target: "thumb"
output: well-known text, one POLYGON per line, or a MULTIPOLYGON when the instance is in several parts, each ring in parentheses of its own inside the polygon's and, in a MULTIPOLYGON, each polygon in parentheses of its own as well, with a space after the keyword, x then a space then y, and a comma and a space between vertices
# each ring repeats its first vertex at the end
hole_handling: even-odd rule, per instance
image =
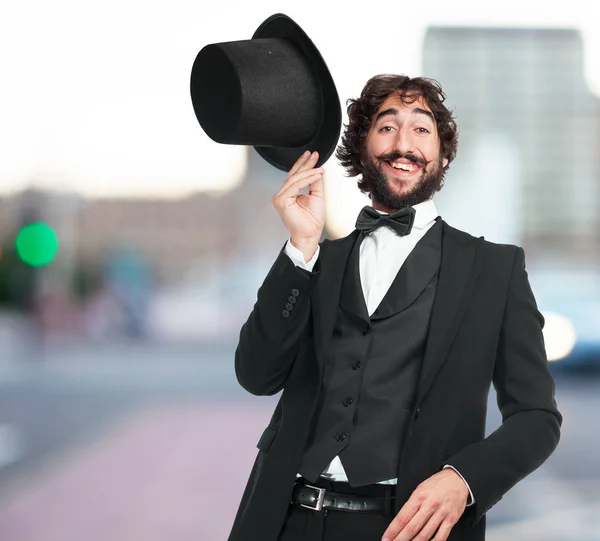
POLYGON ((323 180, 323 176, 321 174, 321 177, 315 182, 311 183, 309 191, 309 195, 317 197, 321 199, 323 199, 324 195, 323 180))

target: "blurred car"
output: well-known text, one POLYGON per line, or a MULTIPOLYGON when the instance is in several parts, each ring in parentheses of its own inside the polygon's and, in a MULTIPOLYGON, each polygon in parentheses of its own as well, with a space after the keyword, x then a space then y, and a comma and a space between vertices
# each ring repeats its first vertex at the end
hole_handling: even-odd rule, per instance
POLYGON ((553 373, 600 373, 600 273, 581 270, 567 272, 563 271, 549 271, 529 275, 539 308, 545 318, 544 336, 548 358, 553 373))

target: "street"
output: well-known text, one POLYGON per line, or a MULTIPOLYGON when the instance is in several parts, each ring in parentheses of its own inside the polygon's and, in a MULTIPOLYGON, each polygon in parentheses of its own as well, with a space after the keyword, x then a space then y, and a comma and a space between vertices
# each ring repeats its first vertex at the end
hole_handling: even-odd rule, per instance
MULTIPOLYGON (((233 370, 233 344, 198 345, 124 344, 109 346, 49 346, 35 355, 0 362, 0 540, 21 541, 165 541, 220 541, 226 538, 256 452, 255 444, 269 418, 277 397, 253 397, 238 387, 233 370)), ((558 450, 540 469, 516 486, 488 514, 488 540, 600 540, 600 438, 598 416, 600 409, 600 379, 557 379, 557 400, 564 417, 562 437, 558 450)), ((487 431, 491 431, 501 422, 491 395, 487 431)))

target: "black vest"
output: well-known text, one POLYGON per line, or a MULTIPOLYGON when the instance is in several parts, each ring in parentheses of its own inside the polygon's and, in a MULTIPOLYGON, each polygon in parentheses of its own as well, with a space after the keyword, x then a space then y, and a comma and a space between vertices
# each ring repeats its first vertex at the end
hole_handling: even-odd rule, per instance
POLYGON ((359 249, 363 236, 359 235, 353 247, 343 279, 338 312, 332 336, 326 351, 322 389, 299 471, 307 480, 314 482, 337 454, 352 486, 361 486, 395 478, 406 427, 412 413, 415 394, 423 358, 441 259, 442 225, 439 220, 417 244, 399 271, 389 290, 374 313, 369 317, 360 282, 359 249))

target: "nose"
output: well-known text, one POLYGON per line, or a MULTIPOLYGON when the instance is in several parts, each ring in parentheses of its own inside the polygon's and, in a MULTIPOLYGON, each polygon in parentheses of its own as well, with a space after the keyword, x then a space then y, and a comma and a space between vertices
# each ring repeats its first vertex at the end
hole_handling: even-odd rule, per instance
POLYGON ((396 136, 394 142, 394 150, 399 152, 403 155, 407 153, 414 153, 414 144, 412 134, 410 127, 406 126, 402 126, 401 128, 397 130, 396 136))

